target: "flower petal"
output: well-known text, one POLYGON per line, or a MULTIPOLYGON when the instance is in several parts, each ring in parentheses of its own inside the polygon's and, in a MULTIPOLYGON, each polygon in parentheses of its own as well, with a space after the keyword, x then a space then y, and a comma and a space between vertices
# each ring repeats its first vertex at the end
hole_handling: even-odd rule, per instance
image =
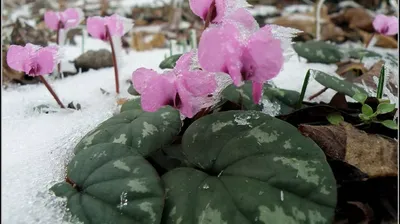
POLYGON ((393 16, 389 17, 388 16, 388 20, 387 24, 388 28, 386 36, 387 35, 396 35, 398 33, 399 27, 399 19, 397 17, 393 16))
POLYGON ((124 34, 124 26, 123 17, 120 16, 116 14, 113 14, 113 15, 109 17, 105 17, 105 23, 107 26, 109 30, 111 36, 123 36, 124 34))
POLYGON ((64 28, 67 29, 73 28, 79 25, 83 19, 84 15, 83 11, 81 9, 77 8, 68 8, 70 9, 66 9, 63 13, 63 17, 64 28))
POLYGON ((159 76, 152 77, 149 81, 151 84, 146 87, 141 94, 141 105, 144 111, 153 112, 157 111, 159 109, 164 106, 169 105, 174 101, 177 91, 174 84, 174 80, 168 75, 157 75, 159 76))
POLYGON ((45 11, 44 19, 45 23, 49 29, 56 31, 58 28, 58 24, 60 20, 60 17, 57 12, 51 11, 47 11, 46 13, 45 11))
POLYGON ((176 64, 174 70, 175 70, 179 73, 181 71, 189 71, 191 68, 194 55, 195 54, 194 51, 193 51, 183 54, 176 62, 176 64))
POLYGON ((283 65, 284 59, 280 41, 274 38, 271 31, 271 27, 265 26, 258 31, 252 35, 245 50, 242 58, 244 66, 244 75, 246 80, 251 80, 256 82, 263 83, 273 78, 279 74, 283 65))
POLYGON ((35 61, 37 64, 38 69, 35 75, 43 75, 52 73, 57 63, 57 53, 56 48, 52 47, 44 47, 46 48, 42 48, 37 51, 35 57, 35 61))
POLYGON ((102 39, 100 40, 105 40, 106 37, 105 22, 104 18, 103 18, 99 16, 95 16, 93 17, 89 17, 87 20, 87 30, 90 35, 95 38, 102 39))
POLYGON ((28 49, 27 49, 24 47, 16 45, 11 45, 8 50, 7 53, 7 63, 9 67, 17 71, 24 71, 24 63, 26 63, 29 58, 29 54, 28 49))
POLYGON ((245 33, 249 33, 256 32, 259 28, 259 26, 257 22, 249 11, 244 8, 240 8, 229 15, 226 19, 231 21, 232 22, 236 23, 240 26, 240 30, 247 30, 247 32, 242 32, 245 33))
POLYGON ((224 72, 230 74, 236 85, 240 82, 241 78, 240 72, 241 68, 240 58, 243 51, 243 47, 239 40, 240 40, 240 33, 238 29, 234 24, 230 23, 226 23, 217 27, 210 28, 203 32, 200 41, 198 51, 198 57, 201 67, 208 71, 213 72, 224 72))
POLYGON ((212 93, 216 90, 217 86, 217 83, 213 74, 205 71, 197 70, 195 71, 191 71, 185 72, 178 78, 178 82, 181 83, 184 88, 195 97, 207 95, 212 93))
POLYGON ((209 9, 211 4, 212 4, 213 0, 189 0, 190 7, 193 13, 198 16, 202 19, 205 20, 209 9))
POLYGON ((155 77, 158 76, 159 76, 159 74, 153 70, 144 68, 139 68, 132 73, 132 81, 134 89, 140 94, 150 85, 151 85, 150 80, 155 77))
POLYGON ((386 19, 388 18, 384 15, 380 15, 382 14, 376 16, 373 22, 373 26, 375 30, 379 33, 384 34, 385 28, 386 26, 387 28, 387 24, 386 19))

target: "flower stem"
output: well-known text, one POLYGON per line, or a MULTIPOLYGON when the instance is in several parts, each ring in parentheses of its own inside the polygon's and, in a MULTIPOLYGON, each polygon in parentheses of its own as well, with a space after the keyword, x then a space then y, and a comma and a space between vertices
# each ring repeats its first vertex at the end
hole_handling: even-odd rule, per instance
POLYGON ((65 108, 65 107, 52 88, 48 83, 44 77, 43 76, 39 76, 40 81, 44 84, 49 91, 53 97, 57 102, 61 108, 65 108))
POLYGON ((205 23, 203 30, 207 29, 209 26, 211 22, 213 15, 215 15, 216 11, 216 7, 215 0, 211 3, 211 4, 208 11, 206 18, 205 23))
POLYGON ((369 46, 374 38, 376 33, 373 33, 371 37, 367 42, 365 47, 367 50, 369 46))
MULTIPOLYGON (((57 32, 56 41, 58 46, 60 46, 60 32, 62 25, 61 21, 60 20, 57 26, 57 32)), ((60 76, 61 76, 61 63, 58 63, 57 67, 57 71, 60 76)))
POLYGON ((108 27, 106 24, 106 33, 110 43, 112 52, 112 58, 114 66, 115 78, 116 93, 119 94, 119 80, 118 71, 118 67, 116 59, 115 51, 114 46, 110 32, 108 27))

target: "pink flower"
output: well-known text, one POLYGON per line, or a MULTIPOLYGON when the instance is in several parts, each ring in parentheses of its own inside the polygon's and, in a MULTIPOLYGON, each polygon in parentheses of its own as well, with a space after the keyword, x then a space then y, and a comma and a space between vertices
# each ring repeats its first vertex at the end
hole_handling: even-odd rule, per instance
POLYGON ((76 27, 80 24, 84 17, 84 14, 82 10, 78 8, 69 8, 62 12, 47 11, 44 16, 44 20, 46 25, 52 30, 58 30, 58 26, 60 22, 61 27, 59 28, 64 29, 68 29, 76 27))
POLYGON ((398 29, 399 21, 397 17, 393 16, 377 15, 374 20, 373 23, 374 29, 380 34, 389 36, 394 35, 398 33, 398 29))
POLYGON ((264 83, 278 75, 284 63, 283 49, 280 40, 274 37, 273 32, 273 26, 265 26, 260 29, 254 26, 254 19, 245 9, 241 9, 234 13, 221 24, 210 28, 204 31, 200 40, 198 52, 199 62, 202 68, 211 72, 224 72, 229 74, 236 86, 242 85, 244 80, 249 80, 253 82, 253 99, 255 103, 259 103, 262 95, 262 88, 264 83))
POLYGON ((105 41, 108 39, 106 27, 107 27, 109 31, 111 36, 118 36, 120 37, 127 33, 132 27, 133 25, 133 21, 124 17, 122 17, 116 14, 113 15, 109 17, 102 17, 98 16, 90 17, 87 20, 87 30, 88 32, 92 37, 100 39, 105 41))
POLYGON ((208 95, 213 93, 217 89, 217 84, 213 74, 200 70, 194 70, 190 69, 191 65, 191 61, 194 53, 190 52, 181 56, 173 70, 160 74, 150 69, 140 68, 133 72, 132 77, 133 86, 141 95, 141 104, 144 111, 153 112, 166 105, 169 105, 179 109, 182 114, 190 118, 192 117, 203 108, 205 102, 209 98, 208 95))
POLYGON ((227 16, 232 12, 242 7, 248 6, 247 2, 244 0, 189 0, 190 7, 194 14, 195 14, 201 18, 201 19, 206 20, 207 15, 210 8, 212 4, 216 4, 215 5, 216 12, 212 15, 210 23, 219 23, 227 16))
POLYGON ((15 45, 11 45, 8 50, 7 55, 7 63, 9 67, 17 71, 22 71, 31 76, 38 76, 47 74, 52 73, 54 69, 58 62, 58 48, 54 46, 46 47, 43 48, 39 46, 30 44, 26 44, 24 47, 15 45))

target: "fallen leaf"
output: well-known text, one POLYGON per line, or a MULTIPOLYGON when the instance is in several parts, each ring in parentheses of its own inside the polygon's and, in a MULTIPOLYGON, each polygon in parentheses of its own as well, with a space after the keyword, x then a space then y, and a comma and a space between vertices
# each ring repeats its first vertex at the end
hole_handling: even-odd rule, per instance
MULTIPOLYGON (((375 45, 375 46, 379 47, 386 48, 396 49, 398 45, 396 39, 390 36, 387 36, 379 34, 375 34, 375 38, 376 36, 378 39, 375 45)), ((361 35, 364 44, 368 43, 371 38, 373 34, 371 33, 369 33, 359 29, 357 29, 358 33, 361 35)))
MULTIPOLYGON (((377 85, 374 81, 374 77, 379 78, 382 67, 385 63, 382 59, 373 65, 370 70, 367 71, 362 75, 354 79, 353 82, 359 83, 362 84, 364 80, 365 85, 372 88, 376 90, 377 86, 377 85)), ((397 91, 398 89, 395 83, 396 81, 393 73, 390 73, 389 76, 388 84, 389 88, 394 95, 397 96, 397 91)))
POLYGON ((374 29, 372 24, 373 20, 373 18, 365 9, 360 7, 361 8, 348 8, 337 14, 332 15, 330 19, 336 25, 342 28, 348 28, 353 29, 357 28, 368 32, 374 32, 374 29))
POLYGON ((397 141, 386 137, 374 134, 368 134, 365 132, 360 130, 345 122, 343 122, 339 125, 320 126, 304 125, 300 125, 299 129, 304 135, 309 137, 315 141, 324 151, 326 155, 334 159, 344 161, 356 167, 371 177, 394 176, 398 175, 397 162, 397 141))
POLYGON ((118 98, 117 101, 117 105, 122 105, 130 99, 124 98, 118 98))
POLYGON ((363 63, 354 62, 350 61, 346 61, 348 62, 341 62, 337 63, 338 67, 338 68, 336 71, 337 74, 343 77, 350 79, 350 80, 356 77, 356 76, 360 76, 367 72, 368 70, 364 65, 363 63))

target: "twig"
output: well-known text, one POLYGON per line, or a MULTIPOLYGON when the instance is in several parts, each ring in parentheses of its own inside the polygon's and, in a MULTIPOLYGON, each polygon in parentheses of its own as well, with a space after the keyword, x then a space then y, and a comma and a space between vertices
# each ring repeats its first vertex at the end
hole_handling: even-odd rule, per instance
POLYGON ((317 97, 329 89, 326 87, 325 88, 316 93, 308 98, 310 100, 312 100, 317 97))

